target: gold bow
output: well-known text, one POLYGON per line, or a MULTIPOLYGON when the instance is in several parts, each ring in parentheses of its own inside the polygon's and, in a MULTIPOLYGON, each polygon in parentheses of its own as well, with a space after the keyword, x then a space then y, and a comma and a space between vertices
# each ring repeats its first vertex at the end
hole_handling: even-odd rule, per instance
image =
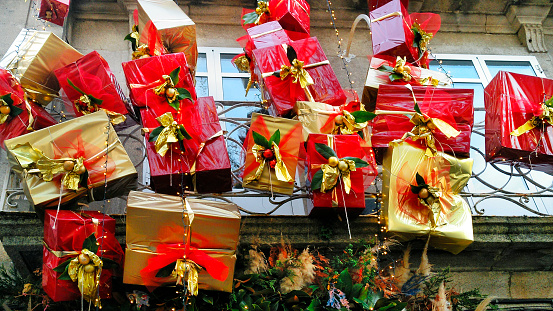
POLYGON ((412 29, 416 30, 421 36, 421 38, 419 42, 418 43, 418 47, 419 49, 421 54, 425 52, 427 49, 428 44, 433 37, 433 35, 434 34, 425 32, 417 22, 414 22, 411 28, 412 29))
POLYGON ((102 110, 109 116, 110 122, 114 125, 122 123, 126 121, 126 116, 122 114, 118 113, 102 108, 95 104, 91 101, 89 96, 85 94, 82 94, 79 99, 74 102, 75 106, 78 111, 84 115, 93 113, 102 110))
POLYGON ((245 55, 241 55, 234 60, 234 64, 236 65, 237 69, 241 71, 248 72, 250 71, 250 63, 248 59, 245 55))
POLYGON ((510 133, 510 135, 515 136, 519 136, 537 127, 539 128, 541 126, 545 123, 548 123, 549 125, 553 125, 553 108, 542 102, 541 104, 542 113, 538 116, 534 116, 520 127, 510 133))
POLYGON ((95 306, 99 306, 99 301, 97 292, 98 290, 103 263, 99 256, 84 248, 80 253, 86 255, 90 258, 90 262, 85 265, 80 264, 79 260, 79 256, 76 257, 69 263, 67 272, 73 282, 77 281, 79 290, 86 301, 93 301, 95 306))
POLYGON ((419 81, 418 82, 423 86, 432 86, 436 87, 439 86, 440 81, 439 80, 434 78, 430 76, 424 78, 419 81))
POLYGON ((424 199, 420 197, 418 197, 419 202, 424 206, 428 207, 428 214, 431 224, 431 228, 436 228, 439 217, 442 210, 440 199, 442 192, 439 188, 430 186, 429 186, 424 189, 428 189, 429 194, 428 198, 424 199))
POLYGON ((259 1, 257 2, 258 6, 255 10, 255 12, 258 16, 255 22, 255 25, 259 25, 262 15, 265 14, 269 15, 270 13, 268 3, 268 1, 259 1))
POLYGON ((409 66, 406 66, 406 57, 401 58, 400 56, 397 56, 396 61, 396 63, 393 69, 394 72, 402 75, 403 77, 402 79, 406 82, 410 82, 413 78, 411 74, 410 75, 411 69, 409 66))
MULTIPOLYGON (((5 114, 0 112, 0 124, 4 124, 7 120, 10 114, 9 113, 9 112, 5 114)), ((0 98, 0 108, 3 107, 8 107, 9 109, 9 106, 4 100, 0 98)))
POLYGON ((294 59, 291 64, 291 66, 283 65, 281 66, 280 75, 282 81, 290 74, 293 78, 293 83, 298 83, 298 80, 303 89, 306 89, 309 85, 313 85, 314 81, 310 75, 304 68, 304 62, 297 59, 294 59))
MULTIPOLYGON (((355 118, 349 111, 343 110, 342 115, 338 115, 335 119, 334 128, 331 134, 341 134, 345 135, 356 134, 361 131, 368 126, 368 121, 360 123, 355 123, 355 118)), ((362 107, 362 112, 365 109, 362 107)))
POLYGON ((419 113, 417 111, 409 121, 415 125, 411 131, 404 134, 401 140, 404 140, 409 137, 413 140, 425 139, 427 147, 426 155, 431 157, 437 155, 437 150, 433 132, 435 129, 439 129, 443 133, 449 138, 458 136, 461 133, 446 122, 440 119, 427 117, 419 113))
POLYGON ((169 149, 169 144, 174 143, 179 141, 177 130, 180 125, 175 121, 171 113, 168 112, 156 118, 160 124, 164 127, 156 139, 154 144, 157 153, 163 157, 169 149))
POLYGON ((175 101, 179 94, 176 88, 175 87, 174 83, 169 75, 162 75, 162 79, 163 78, 165 82, 164 82, 160 85, 154 88, 154 93, 159 96, 166 97, 168 101, 168 102, 172 103, 171 102, 175 101), (167 89, 171 89, 174 90, 174 94, 168 94, 167 89))
POLYGON ((86 172, 86 169, 84 165, 84 157, 80 157, 77 159, 69 158, 51 159, 43 154, 42 151, 32 147, 30 143, 16 145, 12 150, 13 153, 19 162, 22 168, 26 169, 28 174, 38 174, 46 182, 52 181, 53 177, 59 173, 63 173, 62 184, 66 189, 75 190, 79 190, 80 175, 86 172))
POLYGON ((146 58, 151 56, 149 47, 147 44, 143 44, 139 46, 138 46, 135 51, 133 51, 132 55, 132 59, 134 60, 142 58, 146 58))
POLYGON ((183 280, 184 278, 186 281, 188 294, 196 296, 198 295, 198 276, 199 272, 203 268, 194 262, 194 261, 186 259, 178 259, 176 263, 175 267, 172 273, 172 277, 176 277, 177 279, 176 285, 184 285, 183 280))
POLYGON ((341 159, 340 162, 345 162, 348 167, 343 170, 341 170, 338 165, 334 166, 334 167, 329 164, 325 164, 321 165, 321 169, 323 172, 323 177, 320 190, 323 193, 334 188, 341 176, 342 180, 346 194, 349 194, 351 190, 351 185, 350 172, 356 170, 355 162, 353 160, 341 159))
MULTIPOLYGON (((276 163, 274 168, 277 179, 281 181, 288 182, 293 182, 294 180, 290 175, 285 164, 282 160, 278 145, 274 141, 271 148, 274 155, 275 161, 276 163)), ((254 154, 255 158, 259 165, 254 175, 244 180, 244 184, 247 184, 257 180, 261 177, 265 166, 265 162, 269 159, 265 159, 262 154, 266 148, 259 145, 255 144, 252 148, 252 153, 254 154)))

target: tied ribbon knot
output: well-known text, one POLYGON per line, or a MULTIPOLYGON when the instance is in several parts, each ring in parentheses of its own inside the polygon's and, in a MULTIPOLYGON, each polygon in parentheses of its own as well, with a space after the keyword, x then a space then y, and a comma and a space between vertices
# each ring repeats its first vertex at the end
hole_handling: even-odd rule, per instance
POLYGON ((162 78, 162 84, 154 88, 154 93, 159 96, 166 97, 168 101, 168 102, 172 102, 176 100, 179 94, 175 87, 174 81, 172 79, 169 75, 163 75, 162 78), (170 90, 170 89, 175 91, 167 91, 170 90))
POLYGON ((103 263, 99 256, 87 249, 82 249, 81 254, 87 255, 90 260, 87 264, 84 265, 79 262, 79 255, 70 261, 67 272, 73 282, 77 282, 79 290, 86 301, 93 301, 95 306, 99 306, 99 301, 97 298, 97 293, 100 276, 102 271, 103 263))
POLYGON ((440 199, 443 195, 443 191, 438 187, 430 186, 421 175, 417 173, 416 178, 417 185, 410 185, 411 192, 417 195, 418 200, 420 204, 428 208, 428 219, 429 219, 431 228, 433 229, 437 227, 437 223, 441 213, 442 209, 442 203, 440 199))
POLYGON ((364 129, 368 126, 368 121, 357 123, 355 118, 350 112, 346 110, 342 110, 341 114, 340 114, 334 118, 334 128, 331 134, 341 134, 345 135, 356 134, 364 129))
POLYGON ((301 88, 305 90, 308 97, 310 101, 313 101, 312 95, 308 93, 307 87, 314 84, 313 78, 310 75, 304 68, 304 62, 297 59, 295 59, 291 62, 291 66, 283 65, 281 66, 280 75, 282 81, 289 75, 293 78, 293 83, 300 83, 301 88))
POLYGON ((553 113, 552 100, 540 103, 540 106, 538 110, 531 119, 510 133, 510 135, 515 136, 519 136, 535 128, 539 128, 546 125, 546 124, 553 125, 553 113))
POLYGON ((410 67, 406 65, 406 57, 401 58, 400 56, 397 56, 396 63, 393 69, 394 72, 399 74, 402 75, 402 79, 406 82, 412 81, 413 77, 411 74, 411 69, 410 67))
POLYGON ((420 25, 416 22, 414 22, 411 29, 418 33, 420 35, 420 39, 418 43, 418 48, 420 52, 420 54, 423 54, 427 49, 428 45, 434 34, 424 31, 420 25))
MULTIPOLYGON (((277 179, 284 182, 294 182, 293 178, 291 177, 285 164, 282 159, 278 144, 273 141, 270 149, 274 156, 275 163, 274 168, 277 179)), ((257 180, 261 177, 266 163, 269 159, 265 158, 262 153, 267 149, 259 144, 255 144, 252 148, 252 153, 254 154, 255 158, 259 165, 254 175, 249 177, 243 181, 247 184, 257 180)))
POLYGON ((71 81, 67 79, 68 84, 76 91, 82 95, 76 101, 75 99, 74 103, 76 110, 84 115, 93 113, 102 110, 109 116, 110 122, 114 125, 122 123, 126 121, 126 116, 122 114, 111 111, 100 107, 104 101, 95 97, 90 94, 86 94, 84 91, 79 88, 71 81))
MULTIPOLYGON (((162 125, 157 128, 161 130, 155 139, 155 143, 154 143, 156 151, 159 154, 163 157, 169 150, 170 146, 169 145, 183 140, 184 138, 190 139, 190 137, 184 128, 183 125, 179 124, 175 121, 171 112, 167 112, 160 116, 155 119, 162 125)), ((153 131, 151 135, 155 135, 153 131)))
POLYGON ((255 25, 259 25, 263 14, 270 15, 269 6, 268 1, 258 1, 257 3, 258 7, 255 10, 255 12, 258 16, 254 23, 255 25))
POLYGON ((132 54, 132 58, 133 60, 149 57, 151 56, 150 47, 146 44, 141 44, 141 45, 137 47, 135 51, 134 50, 132 54))
POLYGON ((324 193, 329 190, 333 189, 334 193, 336 190, 336 185, 340 177, 341 177, 344 187, 346 194, 349 194, 351 190, 351 183, 350 172, 356 170, 356 166, 354 160, 342 159, 339 161, 347 164, 341 169, 338 165, 332 166, 329 164, 322 164, 321 169, 323 172, 323 179, 322 179, 320 191, 324 193))
POLYGON ((186 281, 187 289, 189 294, 194 296, 198 296, 198 277, 199 273, 202 269, 202 267, 193 261, 188 259, 178 259, 175 265, 175 268, 172 273, 171 276, 177 279, 176 284, 179 285, 184 285, 184 280, 186 281))

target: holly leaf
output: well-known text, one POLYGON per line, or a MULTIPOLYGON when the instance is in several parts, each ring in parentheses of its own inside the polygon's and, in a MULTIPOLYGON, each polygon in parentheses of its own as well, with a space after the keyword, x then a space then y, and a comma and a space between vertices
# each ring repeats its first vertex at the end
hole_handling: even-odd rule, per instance
POLYGON ((69 78, 67 80, 68 84, 78 92, 82 94, 82 95, 86 95, 83 91, 72 83, 69 78))
POLYGON ((160 126, 156 128, 150 133, 148 141, 151 142, 157 140, 157 138, 164 128, 163 126, 160 126))
POLYGON ((390 66, 386 65, 381 65, 381 66, 377 68, 377 70, 385 72, 392 73, 394 72, 394 68, 390 66))
POLYGON ((106 258, 102 258, 103 265, 103 269, 116 269, 120 266, 119 265, 116 261, 106 258))
POLYGON ((327 159, 328 159, 331 157, 337 157, 337 156, 334 150, 325 144, 319 143, 315 143, 315 148, 317 152, 327 159))
POLYGON ((358 110, 360 111, 355 111, 350 114, 353 116, 354 116, 356 124, 357 123, 361 123, 372 120, 373 119, 377 116, 375 113, 366 111, 358 110))
POLYGON ((96 238, 94 234, 92 234, 84 240, 83 245, 83 249, 86 249, 90 251, 95 254, 98 252, 98 243, 96 238))
POLYGON ((249 13, 248 13, 244 15, 243 14, 242 20, 244 21, 244 25, 253 24, 254 24, 258 17, 257 13, 253 12, 249 13))
POLYGON ((399 81, 403 80, 403 75, 398 73, 394 73, 396 72, 389 74, 389 78, 391 82, 399 81))
POLYGON ((280 142, 280 131, 281 130, 277 129, 270 138, 268 143, 270 147, 271 146, 274 141, 277 146, 278 146, 280 142))
POLYGON ((180 66, 178 67, 172 71, 169 75, 174 86, 176 86, 179 82, 179 75, 181 68, 180 66))
POLYGON ((66 269, 66 268, 69 264, 73 258, 71 258, 63 262, 53 269, 53 271, 60 273, 63 273, 66 269))
POLYGON ((214 301, 213 297, 205 295, 204 293, 202 296, 202 300, 207 303, 211 305, 214 305, 214 301))
POLYGON ((79 185, 84 188, 87 188, 88 183, 88 179, 89 175, 87 170, 85 170, 85 172, 79 176, 79 185))
POLYGON ((180 140, 185 139, 189 140, 192 139, 191 135, 187 132, 183 125, 179 125, 178 130, 182 138, 180 138, 180 140))
POLYGON ((553 107, 553 97, 550 98, 544 102, 545 105, 551 108, 553 107))
POLYGON ((427 185, 423 177, 417 172, 416 175, 416 181, 418 186, 425 186, 427 185))
POLYGON ((418 103, 415 103, 414 108, 415 112, 417 112, 417 113, 422 115, 422 113, 419 106, 418 107, 418 103))
POLYGON ((155 277, 160 278, 169 277, 172 273, 175 267, 176 263, 176 261, 160 269, 157 273, 155 277))
POLYGON ((254 131, 253 130, 252 134, 255 144, 259 145, 265 148, 269 149, 271 145, 269 143, 265 137, 258 133, 254 131))
POLYGON ((131 43, 133 52, 134 51, 136 51, 137 47, 137 43, 136 38, 132 37, 132 33, 130 33, 126 36, 125 36, 124 40, 132 42, 131 43))
POLYGON ((103 103, 103 100, 97 98, 91 95, 87 95, 90 99, 91 102, 96 105, 99 106, 103 103))
POLYGON ((345 157, 342 159, 350 160, 355 162, 355 167, 357 168, 361 168, 369 166, 368 162, 365 161, 359 158, 353 157, 345 157))
POLYGON ((194 102, 192 98, 191 94, 187 89, 183 88, 176 88, 176 89, 179 94, 177 97, 178 102, 179 101, 185 99, 189 99, 193 102, 194 102))
POLYGON ((68 273, 68 265, 67 265, 64 270, 62 274, 58 277, 58 280, 65 280, 72 281, 72 280, 68 273))
POLYGON ((180 103, 179 100, 175 100, 171 102, 168 101, 169 105, 174 109, 177 111, 179 110, 180 103))
POLYGON ((311 182, 311 189, 313 190, 317 190, 321 188, 321 185, 323 177, 323 172, 322 170, 318 170, 314 175, 311 182))
POLYGON ((10 93, 1 97, 3 101, 7 104, 10 109, 10 113, 8 114, 12 117, 15 117, 22 113, 24 110, 14 105, 11 97, 11 93, 10 93))

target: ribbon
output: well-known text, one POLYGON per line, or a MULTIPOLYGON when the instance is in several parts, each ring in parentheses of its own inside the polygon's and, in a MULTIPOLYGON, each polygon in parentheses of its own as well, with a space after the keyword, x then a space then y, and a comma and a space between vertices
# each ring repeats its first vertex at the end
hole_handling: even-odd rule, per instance
POLYGON ((88 256, 90 260, 85 266, 79 262, 79 256, 71 260, 68 266, 68 270, 67 271, 72 281, 78 283, 78 287, 84 299, 88 301, 93 301, 95 306, 99 306, 99 301, 97 298, 97 292, 99 285, 100 277, 102 270, 103 263, 99 256, 84 248, 80 253, 88 256))
POLYGON ((406 82, 412 81, 410 80, 413 79, 412 75, 410 74, 411 70, 409 66, 406 66, 406 57, 401 58, 400 56, 397 56, 395 65, 393 71, 397 73, 402 75, 403 77, 402 79, 406 82))
POLYGON ((109 116, 110 122, 114 125, 122 123, 126 121, 126 117, 122 114, 111 111, 100 107, 102 105, 103 101, 89 94, 87 94, 79 88, 72 82, 68 78, 67 80, 68 84, 76 91, 82 95, 76 101, 75 99, 74 103, 76 110, 84 115, 96 112, 102 110, 109 116))
POLYGON ((236 66, 237 69, 241 71, 248 72, 250 72, 250 63, 248 59, 245 54, 242 54, 234 59, 233 61, 236 66))
POLYGON ((133 60, 150 57, 151 55, 150 49, 148 45, 144 44, 141 44, 141 45, 137 47, 135 51, 133 51, 132 56, 132 60, 133 60))
POLYGON ((195 174, 196 170, 196 166, 201 153, 203 150, 206 144, 210 142, 223 135, 224 133, 224 131, 222 129, 207 139, 206 141, 201 143, 197 152, 196 155, 195 159, 190 169, 190 174, 193 175, 195 174))
POLYGON ((184 285, 183 280, 186 278, 188 293, 194 296, 198 296, 198 277, 199 271, 203 268, 192 260, 184 259, 178 259, 176 263, 175 268, 172 273, 172 277, 178 278, 177 279, 176 285, 184 285))
MULTIPOLYGON (((346 194, 349 194, 351 190, 351 183, 350 172, 356 170, 356 166, 354 160, 343 159, 339 159, 336 157, 331 157, 328 164, 322 164, 321 168, 323 175, 321 183, 320 192, 324 193, 329 190, 332 190, 332 207, 338 207, 338 190, 336 186, 339 179, 341 178, 346 194)), ((327 135, 327 146, 334 149, 334 137, 330 135, 327 135)))
MULTIPOLYGON (((275 162, 274 166, 275 174, 278 180, 285 182, 293 182, 294 180, 290 175, 285 164, 282 160, 282 156, 279 149, 278 145, 274 141, 270 149, 273 153, 275 162)), ((266 149, 266 148, 255 143, 252 149, 252 153, 254 154, 255 158, 259 165, 254 175, 247 178, 243 181, 244 185, 248 184, 259 179, 263 172, 266 162, 270 160, 264 157, 263 158, 263 153, 266 149)))
POLYGON ((29 143, 16 145, 12 150, 12 152, 19 162, 22 168, 27 170, 27 174, 39 174, 42 179, 47 182, 52 181, 54 176, 61 173, 63 174, 62 183, 64 188, 72 190, 78 190, 81 177, 81 175, 87 171, 84 165, 84 157, 80 157, 76 159, 70 158, 51 159, 43 154, 42 151, 35 148, 29 143))
MULTIPOLYGON (((169 149, 169 144, 181 141, 186 137, 181 133, 184 127, 175 121, 171 112, 167 112, 160 116, 155 119, 161 124, 162 130, 156 138, 154 143, 156 151, 159 154, 163 157, 169 149)), ((149 129, 144 129, 145 131, 149 131, 149 129)))
POLYGON ((261 18, 263 14, 270 15, 269 6, 269 5, 268 1, 258 1, 257 3, 258 7, 255 10, 255 12, 258 16, 254 23, 255 25, 259 25, 260 23, 261 18))
POLYGON ((377 18, 373 19, 370 20, 371 23, 378 22, 385 19, 396 16, 403 16, 401 12, 397 11, 398 12, 393 12, 382 16, 377 18))
MULTIPOLYGON (((546 102, 541 102, 538 110, 531 119, 510 133, 510 135, 515 136, 519 136, 535 128, 538 128, 546 124, 553 125, 553 107, 549 106, 546 102)), ((551 100, 547 101, 550 102, 551 100)))
POLYGON ((162 79, 163 79, 160 85, 154 88, 154 93, 159 96, 166 97, 169 102, 171 102, 175 101, 178 95, 179 95, 175 88, 175 84, 173 82, 172 78, 168 75, 162 75, 162 79), (171 88, 175 90, 175 93, 170 93, 166 91, 170 88, 171 88))
MULTIPOLYGON (((391 64, 391 61, 387 61, 385 62, 375 69, 381 71, 390 73, 389 77, 391 82, 400 80, 406 82, 417 85, 428 86, 432 86, 436 87, 440 85, 440 81, 430 76, 422 79, 416 77, 412 75, 412 69, 407 62, 405 57, 401 58, 400 56, 396 56, 396 61, 393 67, 385 64, 391 64)), ((442 83, 444 86, 450 83, 442 83)))
POLYGON ((422 56, 422 55, 427 49, 428 44, 431 39, 432 39, 434 34, 424 31, 420 25, 416 22, 413 22, 413 24, 411 28, 414 32, 418 32, 419 33, 421 37, 418 43, 419 55, 422 56))

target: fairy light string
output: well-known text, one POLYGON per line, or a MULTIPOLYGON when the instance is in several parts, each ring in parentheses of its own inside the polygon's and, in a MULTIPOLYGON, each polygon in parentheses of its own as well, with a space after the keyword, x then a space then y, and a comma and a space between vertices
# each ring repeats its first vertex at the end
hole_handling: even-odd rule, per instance
POLYGON ((355 83, 351 78, 352 73, 349 72, 348 68, 348 64, 344 56, 344 52, 342 49, 342 40, 339 36, 339 32, 336 25, 336 21, 335 12, 332 8, 332 5, 331 0, 327 0, 327 10, 330 14, 331 20, 330 24, 333 26, 337 40, 337 47, 338 51, 337 56, 341 59, 342 63, 342 69, 345 70, 347 77, 349 83, 350 89, 353 89, 353 84, 355 83))

